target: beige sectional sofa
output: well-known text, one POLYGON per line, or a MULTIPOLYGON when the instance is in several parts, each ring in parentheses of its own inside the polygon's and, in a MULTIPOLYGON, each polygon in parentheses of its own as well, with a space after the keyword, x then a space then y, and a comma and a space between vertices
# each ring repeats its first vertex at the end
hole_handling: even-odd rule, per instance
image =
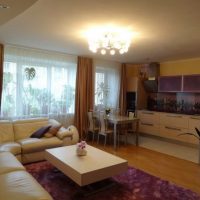
POLYGON ((50 125, 53 126, 58 126, 59 124, 56 120, 45 118, 38 118, 36 119, 31 119, 11 121, 0 121, 0 200, 52 200, 52 198, 30 174, 26 171, 24 167, 21 163, 26 163, 44 160, 44 151, 45 149, 57 147, 67 145, 71 145, 77 143, 79 139, 78 130, 73 126, 69 126, 67 129, 63 127, 60 128, 55 136, 48 138, 43 137, 41 138, 31 138, 31 134, 42 127, 50 125))
POLYGON ((18 161, 14 155, 9 152, 0 152, 0 199, 3 200, 52 200, 52 198, 44 188, 27 172, 26 171, 23 165, 18 161))
POLYGON ((37 118, 35 119, 30 119, 11 121, 0 121, 0 152, 8 151, 14 154, 17 158, 17 159, 23 163, 35 162, 36 161, 44 160, 44 151, 45 149, 57 147, 65 145, 69 145, 77 143, 79 139, 78 131, 75 126, 70 126, 67 128, 61 127, 57 133, 56 136, 48 138, 43 137, 41 138, 32 138, 30 137, 33 132, 44 126, 50 125, 54 126, 59 124, 56 120, 45 118, 37 118))

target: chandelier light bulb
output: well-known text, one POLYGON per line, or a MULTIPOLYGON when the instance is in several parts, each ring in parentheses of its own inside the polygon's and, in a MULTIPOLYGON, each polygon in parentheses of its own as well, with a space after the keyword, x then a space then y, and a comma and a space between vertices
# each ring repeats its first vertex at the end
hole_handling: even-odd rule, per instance
POLYGON ((113 55, 115 55, 115 50, 113 48, 111 51, 110 49, 110 54, 113 55))
POLYGON ((115 31, 112 30, 108 31, 103 31, 105 32, 100 31, 90 35, 90 37, 88 37, 89 44, 89 48, 93 53, 97 53, 99 52, 103 55, 105 55, 108 51, 110 54, 111 55, 115 55, 116 53, 123 54, 127 52, 130 45, 131 39, 131 37, 127 37, 127 34, 123 34, 125 33, 122 31, 115 31))
POLYGON ((90 50, 94 53, 96 53, 98 51, 95 49, 90 50))
POLYGON ((105 55, 106 54, 106 50, 104 49, 102 49, 101 52, 102 55, 105 55))
POLYGON ((120 49, 119 52, 121 54, 123 54, 125 52, 124 49, 120 49))

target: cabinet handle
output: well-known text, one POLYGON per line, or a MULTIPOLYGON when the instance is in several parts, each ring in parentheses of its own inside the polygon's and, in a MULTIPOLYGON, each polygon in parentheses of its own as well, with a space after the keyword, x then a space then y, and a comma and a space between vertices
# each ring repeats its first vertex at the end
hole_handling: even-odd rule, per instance
POLYGON ((193 119, 200 120, 200 118, 192 117, 189 118, 193 119))
POLYGON ((173 130, 180 131, 182 130, 178 128, 176 128, 165 126, 166 130, 167 129, 173 130))
POLYGON ((153 124, 149 123, 145 123, 141 122, 142 125, 153 126, 153 124))
POLYGON ((182 116, 171 115, 167 115, 165 116, 169 117, 182 118, 182 116))
POLYGON ((141 112, 144 114, 154 115, 154 113, 152 112, 141 112))

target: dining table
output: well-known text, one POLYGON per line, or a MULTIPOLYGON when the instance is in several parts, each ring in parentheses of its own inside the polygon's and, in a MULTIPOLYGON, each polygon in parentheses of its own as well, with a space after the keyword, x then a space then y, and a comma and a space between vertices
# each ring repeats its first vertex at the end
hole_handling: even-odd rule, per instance
POLYGON ((117 126, 121 124, 133 124, 135 123, 136 124, 135 139, 135 143, 137 147, 139 144, 139 118, 135 117, 130 117, 118 115, 109 115, 111 116, 107 116, 107 118, 108 122, 114 125, 114 148, 116 151, 117 147, 117 126))

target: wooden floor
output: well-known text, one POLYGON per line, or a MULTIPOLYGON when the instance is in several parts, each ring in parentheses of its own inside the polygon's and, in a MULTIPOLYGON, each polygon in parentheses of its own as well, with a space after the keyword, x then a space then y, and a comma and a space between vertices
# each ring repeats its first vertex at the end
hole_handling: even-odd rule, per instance
POLYGON ((121 145, 118 150, 114 151, 113 146, 107 145, 105 147, 101 144, 97 145, 96 142, 92 143, 93 142, 88 142, 89 144, 106 151, 128 160, 129 165, 142 170, 148 173, 161 178, 172 182, 178 185, 192 190, 200 194, 200 165, 196 164, 192 162, 180 159, 164 154, 146 149, 141 147, 137 147, 133 145, 121 145))

